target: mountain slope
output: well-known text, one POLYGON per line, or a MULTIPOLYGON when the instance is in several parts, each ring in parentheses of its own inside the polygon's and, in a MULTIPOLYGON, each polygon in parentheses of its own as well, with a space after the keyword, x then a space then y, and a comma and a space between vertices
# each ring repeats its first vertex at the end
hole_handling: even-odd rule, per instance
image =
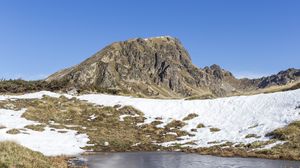
POLYGON ((213 65, 202 69, 194 66, 188 53, 179 40, 175 38, 167 36, 161 37, 157 37, 145 39, 140 38, 111 44, 80 64, 75 66, 58 72, 50 76, 45 80, 49 83, 58 82, 63 83, 64 89, 69 90, 72 88, 79 90, 96 90, 101 91, 112 90, 116 93, 136 95, 148 97, 177 97, 200 96, 215 97, 232 95, 237 93, 254 90, 267 87, 274 85, 282 85, 294 80, 299 80, 300 72, 299 70, 294 69, 295 73, 283 72, 278 75, 254 80, 246 79, 238 80, 229 72, 217 65, 213 65))

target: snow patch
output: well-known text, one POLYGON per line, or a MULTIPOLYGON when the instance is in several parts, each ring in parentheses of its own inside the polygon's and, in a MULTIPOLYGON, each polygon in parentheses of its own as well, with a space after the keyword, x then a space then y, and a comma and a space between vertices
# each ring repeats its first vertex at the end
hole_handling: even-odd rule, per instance
POLYGON ((90 121, 91 121, 97 118, 98 117, 94 114, 88 117, 91 117, 87 120, 90 121))
POLYGON ((127 114, 119 116, 119 121, 122 121, 123 122, 125 117, 129 117, 131 115, 125 115, 127 114))
POLYGON ((89 139, 86 134, 78 134, 77 131, 65 129, 61 130, 54 130, 48 127, 45 127, 45 131, 39 132, 40 131, 35 131, 28 129, 23 129, 27 125, 35 125, 40 123, 31 121, 21 117, 25 110, 25 109, 18 111, 0 109, 0 124, 7 128, 0 129, 0 141, 13 141, 18 143, 32 150, 40 152, 47 156, 66 155, 76 155, 85 151, 80 148, 86 146, 89 139), (8 134, 5 132, 11 129, 22 129, 21 133, 13 135, 12 134, 8 134), (57 131, 65 131, 65 133, 60 133, 57 131))
MULTIPOLYGON (((120 116, 119 117, 119 121, 123 121, 122 122, 124 121, 124 118, 129 117, 139 117, 139 115, 138 114, 132 115, 125 114, 120 116)), ((142 123, 140 124, 145 124, 143 123, 142 123)))
POLYGON ((285 141, 278 141, 273 143, 263 146, 265 147, 263 147, 255 150, 262 150, 271 149, 271 148, 276 146, 277 145, 281 145, 285 143, 285 141))
POLYGON ((44 95, 45 96, 48 96, 56 98, 59 98, 60 96, 64 96, 68 98, 72 98, 73 96, 66 94, 61 94, 48 91, 39 91, 41 92, 30 93, 22 95, 0 95, 0 101, 11 99, 11 100, 18 99, 42 99, 44 95))
POLYGON ((169 135, 173 135, 177 136, 177 133, 173 132, 169 132, 165 134, 169 135))

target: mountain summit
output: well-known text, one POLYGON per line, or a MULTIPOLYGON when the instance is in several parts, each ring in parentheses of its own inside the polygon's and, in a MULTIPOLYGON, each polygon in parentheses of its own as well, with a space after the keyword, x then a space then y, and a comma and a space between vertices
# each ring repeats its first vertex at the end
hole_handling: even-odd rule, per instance
POLYGON ((215 97, 231 95, 241 92, 254 90, 258 88, 264 88, 273 85, 281 85, 289 83, 291 81, 299 80, 300 75, 300 71, 295 69, 291 69, 274 76, 254 80, 246 79, 236 79, 230 72, 223 69, 217 65, 213 65, 202 69, 193 65, 189 54, 178 39, 168 36, 155 37, 143 39, 139 38, 114 43, 106 47, 78 65, 58 72, 50 76, 45 80, 48 82, 58 82, 63 83, 64 89, 91 90, 105 91, 108 90, 117 92, 121 94, 128 94, 146 97, 177 97, 200 96, 210 96, 215 97))

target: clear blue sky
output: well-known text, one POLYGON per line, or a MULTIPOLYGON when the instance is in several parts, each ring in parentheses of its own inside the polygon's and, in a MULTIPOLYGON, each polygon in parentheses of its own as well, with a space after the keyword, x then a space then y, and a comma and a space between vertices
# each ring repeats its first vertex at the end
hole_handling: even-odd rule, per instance
POLYGON ((137 37, 148 37, 164 35, 170 35, 179 38, 188 50, 195 65, 202 67, 213 64, 218 64, 231 71, 238 76, 258 76, 271 74, 290 67, 300 68, 300 0, 181 0, 57 0, 0 0, 0 77, 9 78, 21 77, 25 79, 35 79, 42 78, 58 70, 79 63, 110 43, 137 37))

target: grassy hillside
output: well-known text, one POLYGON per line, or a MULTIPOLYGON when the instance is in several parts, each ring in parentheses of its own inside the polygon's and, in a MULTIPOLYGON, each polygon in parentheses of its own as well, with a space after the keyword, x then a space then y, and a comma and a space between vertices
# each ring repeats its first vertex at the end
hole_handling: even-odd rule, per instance
POLYGON ((238 93, 237 96, 244 95, 253 95, 263 93, 270 93, 286 91, 299 89, 300 87, 300 82, 293 82, 295 83, 290 83, 285 85, 277 86, 272 86, 267 88, 261 89, 254 91, 253 91, 246 93, 238 93))
MULTIPOLYGON (((20 79, 15 79, 17 80, 0 80, 0 93, 5 94, 26 93, 31 92, 35 92, 44 90, 51 91, 58 91, 60 90, 65 91, 64 89, 66 84, 67 83, 63 81, 57 82, 58 81, 49 83, 42 80, 32 81, 28 81, 20 79)), ((286 85, 277 86, 273 86, 266 88, 248 92, 238 92, 230 96, 253 95, 263 93, 271 93, 291 90, 295 90, 300 88, 300 82, 293 82, 295 83, 290 83, 286 85)), ((114 95, 130 95, 129 93, 123 90, 117 90, 98 87, 82 87, 77 89, 78 92, 84 94, 92 92, 100 93, 104 93, 114 95)), ((212 93, 208 92, 203 92, 202 94, 194 96, 188 97, 187 96, 186 100, 205 99, 209 99, 216 98, 212 93)), ((133 97, 143 97, 147 98, 147 96, 142 94, 134 94, 133 97)), ((172 97, 175 98, 179 98, 177 97, 172 97)), ((154 98, 156 97, 151 97, 154 98)))
POLYGON ((45 88, 45 83, 44 83, 41 81, 27 81, 20 79, 16 79, 18 80, 1 80, 0 83, 0 93, 17 93, 32 92, 41 90, 45 88))
POLYGON ((46 157, 40 153, 32 151, 16 143, 7 141, 5 142, 0 142, 0 167, 3 168, 20 168, 18 167, 27 168, 42 168, 40 167, 47 168, 65 168, 67 167, 67 163, 64 157, 51 157, 53 158, 46 157))

